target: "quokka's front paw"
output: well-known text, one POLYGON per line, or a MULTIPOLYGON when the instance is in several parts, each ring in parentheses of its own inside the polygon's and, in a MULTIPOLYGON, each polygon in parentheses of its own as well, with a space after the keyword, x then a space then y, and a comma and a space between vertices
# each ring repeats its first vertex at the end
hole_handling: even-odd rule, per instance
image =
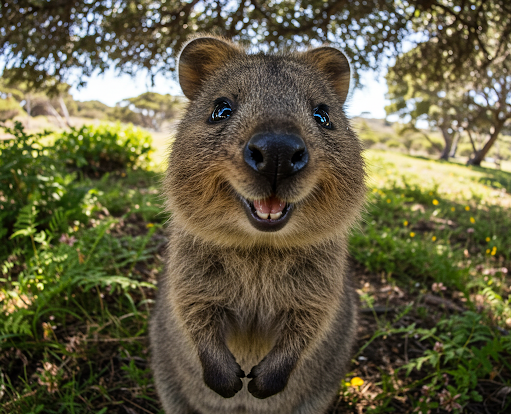
POLYGON ((271 358, 268 354, 259 364, 252 368, 251 372, 246 376, 253 379, 248 383, 248 391, 255 397, 261 399, 265 399, 282 391, 287 384, 291 372, 294 367, 294 363, 289 360, 277 360, 277 358, 271 358))
POLYGON ((207 386, 220 395, 225 398, 231 398, 239 391, 240 391, 243 385, 241 378, 245 377, 245 374, 233 356, 229 353, 224 355, 223 358, 216 358, 216 359, 209 357, 202 358, 204 381, 207 386))

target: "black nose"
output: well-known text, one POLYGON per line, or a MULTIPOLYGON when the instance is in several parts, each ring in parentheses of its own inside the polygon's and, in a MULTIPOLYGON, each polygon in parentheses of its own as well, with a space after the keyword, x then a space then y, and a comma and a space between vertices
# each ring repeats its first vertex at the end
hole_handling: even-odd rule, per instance
POLYGON ((307 164, 309 156, 305 143, 299 136, 288 134, 260 133, 253 136, 244 148, 244 159, 247 164, 256 171, 267 176, 273 180, 277 178, 281 179, 296 173, 304 168, 307 164))

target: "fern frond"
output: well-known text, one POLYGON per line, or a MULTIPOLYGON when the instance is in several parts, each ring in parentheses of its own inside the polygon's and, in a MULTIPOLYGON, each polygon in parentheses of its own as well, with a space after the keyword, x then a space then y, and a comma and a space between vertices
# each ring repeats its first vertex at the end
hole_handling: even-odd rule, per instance
POLYGON ((38 213, 38 211, 34 205, 28 204, 21 208, 14 225, 14 233, 9 237, 12 239, 16 237, 22 236, 27 237, 33 235, 36 231, 37 224, 36 220, 38 213))

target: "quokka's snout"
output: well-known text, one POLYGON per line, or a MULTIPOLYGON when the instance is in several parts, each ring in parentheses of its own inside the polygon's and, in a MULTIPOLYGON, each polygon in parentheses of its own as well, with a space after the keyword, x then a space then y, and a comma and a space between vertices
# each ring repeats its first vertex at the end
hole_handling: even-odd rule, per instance
POLYGON ((249 222, 258 230, 268 232, 280 230, 285 226, 291 216, 293 204, 286 201, 283 194, 287 186, 292 188, 293 182, 289 179, 298 174, 307 167, 309 156, 307 147, 304 141, 298 134, 278 133, 267 131, 254 134, 243 148, 243 158, 245 162, 254 172, 255 178, 263 191, 260 198, 252 201, 241 198, 249 222))
POLYGON ((335 396, 350 357, 356 326, 356 301, 347 270, 347 234, 359 216, 365 197, 365 175, 360 143, 342 110, 349 88, 349 64, 342 52, 329 47, 277 54, 249 54, 240 46, 216 37, 197 37, 184 47, 179 60, 179 78, 181 86, 190 103, 180 122, 170 156, 164 190, 168 208, 172 213, 166 271, 159 277, 159 291, 150 327, 153 372, 159 394, 166 413, 285 414, 323 414, 335 396))

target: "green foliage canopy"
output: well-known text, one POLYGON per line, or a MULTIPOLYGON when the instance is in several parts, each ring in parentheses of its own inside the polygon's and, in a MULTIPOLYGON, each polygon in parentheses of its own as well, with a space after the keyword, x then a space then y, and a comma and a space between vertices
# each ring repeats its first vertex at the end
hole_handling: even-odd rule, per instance
POLYGON ((76 112, 73 114, 80 117, 98 119, 102 119, 106 118, 108 112, 111 108, 107 105, 97 100, 93 100, 89 101, 76 101, 76 112))
POLYGON ((388 114, 393 113, 409 118, 413 127, 419 119, 427 120, 431 125, 441 130, 446 140, 446 149, 448 153, 453 133, 465 131, 488 136, 485 144, 475 155, 471 162, 478 166, 511 118, 511 64, 509 58, 511 54, 511 3, 503 1, 472 1, 461 2, 456 8, 457 14, 447 13, 435 16, 427 13, 422 24, 417 26, 428 37, 428 41, 419 42, 410 51, 399 56, 387 76, 391 103, 386 109, 388 114), (463 24, 474 21, 479 22, 477 28, 470 30, 463 24), (453 39, 466 39, 466 43, 462 41, 453 41, 453 39), (477 32, 484 33, 484 36, 477 36, 477 32))
POLYGON ((506 0, 487 1, 405 0, 393 2, 382 0, 345 1, 329 0, 278 1, 270 0, 233 1, 229 0, 189 0, 185 2, 174 0, 101 0, 97 1, 55 0, 14 0, 0 3, 0 50, 7 67, 15 68, 16 78, 30 81, 36 87, 51 75, 62 81, 68 78, 71 69, 76 69, 87 77, 96 69, 104 70, 113 62, 122 72, 133 73, 144 67, 150 74, 167 73, 174 69, 177 54, 189 35, 199 32, 216 33, 237 41, 254 42, 270 49, 294 45, 309 46, 315 41, 331 43, 344 49, 351 59, 354 69, 380 66, 379 57, 387 51, 399 51, 399 46, 404 37, 414 30, 423 33, 429 38, 436 38, 442 51, 454 51, 447 58, 455 67, 470 57, 473 50, 481 49, 489 57, 489 53, 481 46, 489 26, 488 19, 493 19, 510 8, 506 0), (496 4, 491 16, 484 11, 487 3, 496 4))

